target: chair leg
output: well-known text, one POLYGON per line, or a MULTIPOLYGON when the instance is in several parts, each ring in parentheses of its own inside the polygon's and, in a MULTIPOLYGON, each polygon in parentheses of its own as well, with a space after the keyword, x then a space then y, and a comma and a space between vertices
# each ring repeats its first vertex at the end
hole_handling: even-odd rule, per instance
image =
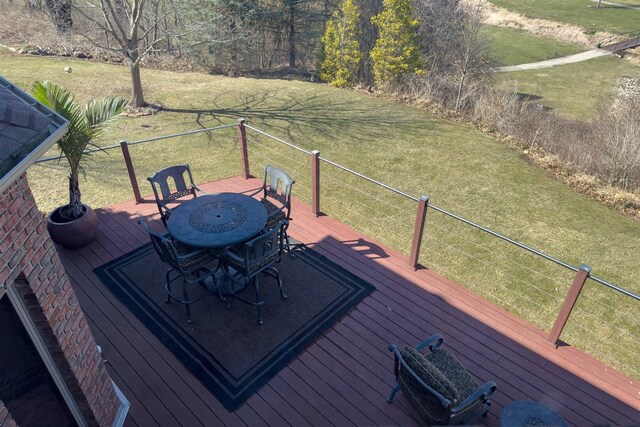
POLYGON ((286 230, 284 230, 284 237, 286 244, 285 244, 288 253, 291 258, 295 258, 295 256, 292 251, 290 240, 288 234, 286 230))
POLYGON ((392 389, 389 396, 388 395, 387 402, 390 403, 391 403, 399 389, 400 389, 400 386, 397 382, 392 388, 392 389))
POLYGON ((166 303, 171 303, 171 298, 172 300, 171 293, 171 281, 170 276, 171 270, 170 270, 166 272, 165 278, 167 293, 167 297, 165 300, 166 303))
POLYGON ((191 304, 187 301, 189 301, 188 295, 187 284, 186 278, 183 278, 183 301, 185 301, 187 320, 186 320, 188 324, 192 324, 191 313, 191 304))
POLYGON ((258 277, 257 275, 253 277, 253 278, 255 289, 256 296, 256 300, 255 304, 257 307, 258 314, 257 321, 258 324, 261 325, 265 322, 263 322, 262 311, 262 306, 265 302, 260 300, 260 287, 258 277))
POLYGON ((278 282, 278 287, 281 297, 281 299, 286 300, 288 297, 284 291, 283 286, 283 284, 278 271, 276 270, 278 269, 273 268, 274 271, 278 282))
POLYGON ((276 279, 278 283, 278 289, 280 293, 281 297, 281 299, 286 300, 288 297, 284 291, 283 287, 283 283, 280 277, 278 270, 274 267, 268 267, 262 272, 276 279))

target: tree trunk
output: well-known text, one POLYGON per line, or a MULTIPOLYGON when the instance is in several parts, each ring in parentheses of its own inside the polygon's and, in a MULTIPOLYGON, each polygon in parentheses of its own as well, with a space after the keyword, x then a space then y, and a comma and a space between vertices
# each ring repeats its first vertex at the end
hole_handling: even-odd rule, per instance
POLYGON ((459 111, 463 90, 466 74, 466 72, 463 72, 460 79, 458 87, 456 101, 454 111, 457 112, 459 111))
POLYGON ((77 173, 71 173, 68 178, 69 180, 69 204, 66 208, 59 210, 62 217, 68 220, 73 220, 79 218, 83 213, 83 209, 81 199, 81 193, 79 189, 79 182, 77 173))
POLYGON ((45 0, 46 5, 53 20, 55 25, 58 32, 65 32, 71 29, 73 25, 71 14, 71 0, 45 0))
POLYGON ((296 67, 296 39, 295 16, 295 0, 289 0, 289 55, 289 67, 294 68, 296 67))
POLYGON ((597 8, 599 9, 601 5, 601 0, 598 0, 597 8))
POLYGON ((144 98, 142 84, 141 82, 140 65, 138 61, 136 61, 131 63, 130 67, 130 71, 132 80, 132 93, 131 98, 129 104, 133 107, 137 108, 142 107, 146 105, 144 98))

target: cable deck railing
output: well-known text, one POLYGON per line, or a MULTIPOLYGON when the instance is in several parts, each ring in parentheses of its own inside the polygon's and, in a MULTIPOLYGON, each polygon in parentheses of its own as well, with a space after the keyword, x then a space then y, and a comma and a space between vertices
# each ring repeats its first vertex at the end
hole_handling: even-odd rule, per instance
MULTIPOLYGON (((635 302, 640 301, 640 295, 592 274, 591 267, 584 265, 576 266, 520 242, 439 206, 432 204, 428 196, 416 196, 321 156, 319 151, 315 150, 310 151, 247 124, 242 118, 236 123, 129 142, 122 140, 119 144, 93 149, 88 152, 109 150, 117 147, 121 148, 136 201, 141 202, 145 201, 140 194, 137 181, 134 164, 128 148, 134 145, 236 127, 238 131, 238 146, 240 153, 243 177, 247 178, 251 177, 247 130, 258 135, 297 152, 309 161, 296 160, 297 168, 306 169, 309 184, 306 188, 310 193, 312 213, 316 215, 321 215, 320 184, 320 170, 322 164, 335 168, 346 174, 382 190, 387 191, 415 204, 415 221, 412 226, 407 220, 403 224, 404 229, 412 232, 408 262, 413 268, 418 268, 422 241, 426 233, 425 226, 428 212, 436 212, 458 223, 464 224, 484 235, 497 239, 545 261, 549 262, 575 274, 573 280, 547 337, 551 343, 557 344, 585 284, 587 280, 591 280, 635 302)), ((41 158, 39 162, 53 161, 61 157, 41 158)), ((361 221, 375 221, 363 214, 361 221)), ((377 224, 377 228, 385 229, 385 223, 377 224)), ((532 268, 531 274, 543 274, 532 268)), ((262 153, 266 161, 269 155, 262 153)), ((353 203, 362 203, 356 200, 349 200, 353 203)), ((361 190, 364 196, 372 197, 361 190)), ((265 151, 266 147, 262 145, 261 150, 265 151)), ((451 245, 451 249, 460 250, 451 245)), ((442 235, 447 235, 443 228, 442 235)))

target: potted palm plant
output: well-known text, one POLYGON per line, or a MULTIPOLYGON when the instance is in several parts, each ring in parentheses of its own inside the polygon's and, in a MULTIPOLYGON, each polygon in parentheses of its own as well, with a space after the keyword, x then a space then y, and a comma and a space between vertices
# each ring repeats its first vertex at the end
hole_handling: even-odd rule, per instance
POLYGON ((103 132, 107 124, 120 115, 127 103, 125 99, 118 97, 104 98, 97 100, 92 100, 83 105, 78 104, 70 92, 61 86, 49 81, 43 81, 34 83, 32 94, 34 98, 69 121, 68 131, 57 143, 62 155, 67 159, 70 168, 69 177, 69 203, 54 210, 48 217, 48 231, 55 242, 68 249, 77 248, 85 245, 94 239, 97 226, 97 218, 95 212, 88 206, 82 203, 79 187, 79 173, 85 174, 83 166, 84 158, 88 146, 93 145, 92 140, 103 132))

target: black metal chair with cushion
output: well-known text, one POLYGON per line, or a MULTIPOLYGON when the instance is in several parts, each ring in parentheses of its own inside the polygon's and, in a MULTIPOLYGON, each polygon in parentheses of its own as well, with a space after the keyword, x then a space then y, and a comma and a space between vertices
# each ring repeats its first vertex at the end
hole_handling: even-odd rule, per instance
POLYGON ((196 284, 205 286, 207 279, 211 279, 209 290, 217 289, 215 275, 217 268, 210 268, 218 258, 218 253, 210 249, 205 249, 189 246, 164 236, 149 228, 144 219, 137 222, 142 225, 149 235, 154 248, 162 261, 170 266, 165 276, 165 290, 167 294, 166 302, 169 303, 174 300, 186 306, 187 323, 192 323, 190 305, 208 295, 204 294, 197 298, 193 299, 189 297, 189 287, 196 284), (171 289, 171 283, 182 277, 182 297, 177 296, 171 289))
POLYGON ((257 323, 263 325, 262 308, 266 301, 262 298, 260 290, 259 273, 266 273, 277 280, 279 291, 282 299, 288 298, 283 289, 283 284, 278 271, 273 265, 279 261, 284 247, 284 233, 288 222, 284 220, 277 223, 275 227, 262 233, 248 242, 228 248, 223 253, 225 266, 233 268, 244 280, 246 285, 253 281, 255 292, 255 301, 249 301, 235 294, 236 298, 247 304, 256 305, 258 312, 257 323))
MULTIPOLYGON (((281 220, 291 221, 291 201, 292 187, 295 182, 286 172, 273 166, 267 165, 264 170, 262 187, 252 195, 261 194, 261 201, 267 210, 268 216, 264 230, 269 230, 276 226, 281 220)), ((285 226, 284 233, 284 238, 286 247, 290 255, 293 256, 291 251, 289 238, 285 226)))
POLYGON ((441 335, 436 334, 414 348, 410 347, 400 350, 393 344, 388 346, 395 356, 394 372, 397 382, 386 401, 391 402, 398 390, 402 390, 406 398, 418 415, 421 421, 428 425, 444 425, 467 424, 472 422, 481 415, 486 416, 491 406, 489 398, 496 390, 496 384, 490 381, 481 386, 449 351, 440 348, 444 340, 441 335), (426 347, 431 351, 425 355, 419 351, 426 347))
POLYGON ((183 197, 190 196, 197 197, 197 193, 202 191, 194 184, 192 174, 188 164, 182 164, 169 167, 157 172, 151 177, 146 178, 151 184, 161 217, 164 225, 167 226, 167 221, 172 211, 168 204, 183 197))

